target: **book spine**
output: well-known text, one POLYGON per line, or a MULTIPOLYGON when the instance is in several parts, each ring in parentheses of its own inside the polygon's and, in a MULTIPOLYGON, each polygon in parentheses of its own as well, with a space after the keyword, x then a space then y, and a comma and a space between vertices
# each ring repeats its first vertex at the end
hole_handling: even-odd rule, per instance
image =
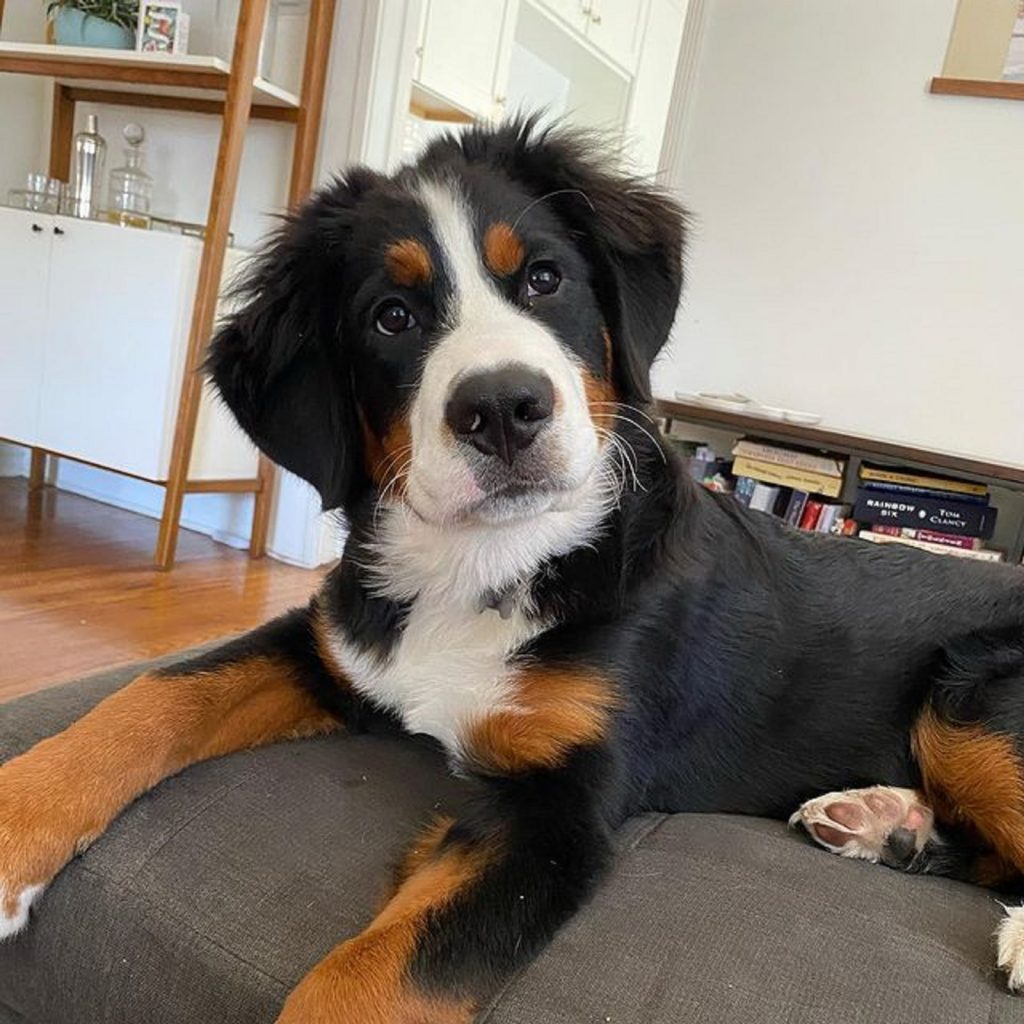
POLYGON ((981 495, 935 489, 890 482, 872 481, 867 481, 862 484, 864 489, 893 494, 898 494, 913 497, 961 501, 974 504, 987 505, 989 500, 988 493, 981 495))
POLYGON ((985 485, 971 482, 904 471, 887 469, 863 464, 860 471, 861 481, 875 481, 899 484, 962 494, 985 496, 988 492, 985 485))
POLYGON ((793 526, 799 526, 804 510, 809 499, 809 495, 806 491, 794 490, 784 516, 786 522, 793 526))
POLYGON ((750 508, 758 511, 769 512, 771 511, 778 496, 779 488, 759 481, 756 484, 750 503, 750 508))
POLYGON ((815 531, 823 507, 822 503, 812 499, 807 502, 799 524, 801 530, 815 531))
POLYGON ((897 537, 907 535, 912 532, 897 526, 891 526, 883 524, 874 524, 871 528, 871 532, 878 534, 884 534, 897 537))
POLYGON ((1001 562, 1005 560, 1004 552, 991 549, 970 550, 942 545, 933 544, 907 537, 895 537, 885 534, 879 534, 872 531, 865 531, 860 534, 861 538, 876 544, 891 544, 910 547, 936 555, 988 562, 1001 562))
POLYGON ((812 493, 819 493, 829 497, 838 497, 842 487, 842 479, 838 477, 829 477, 819 474, 763 462, 746 456, 738 456, 733 462, 733 473, 737 476, 749 476, 764 483, 802 490, 812 493))
POLYGON ((845 460, 813 454, 742 439, 736 445, 731 452, 735 456, 742 456, 781 466, 829 476, 842 476, 845 469, 845 460))
POLYGON ((738 477, 734 493, 736 499, 744 506, 749 506, 755 483, 750 477, 738 477))
POLYGON ((902 534, 924 542, 961 548, 967 550, 978 550, 981 546, 980 538, 955 535, 923 529, 915 530, 904 529, 902 534))
POLYGON ((996 508, 963 502, 894 494, 890 495, 861 487, 858 492, 853 516, 862 523, 892 525, 917 529, 923 528, 949 534, 987 538, 991 536, 997 516, 996 508))

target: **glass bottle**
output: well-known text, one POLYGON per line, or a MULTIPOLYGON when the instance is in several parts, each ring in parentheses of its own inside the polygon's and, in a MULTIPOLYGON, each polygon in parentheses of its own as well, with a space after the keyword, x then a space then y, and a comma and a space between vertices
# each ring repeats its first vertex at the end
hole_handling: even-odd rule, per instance
POLYGON ((98 123, 96 114, 88 114, 86 130, 78 133, 74 138, 71 201, 71 211, 74 216, 91 219, 97 215, 106 145, 105 141, 98 131, 98 123))
POLYGON ((141 145, 146 135, 142 126, 133 122, 125 125, 122 133, 127 145, 124 152, 126 164, 111 170, 109 183, 107 219, 123 226, 146 228, 150 226, 150 206, 154 180, 143 170, 144 152, 141 145))

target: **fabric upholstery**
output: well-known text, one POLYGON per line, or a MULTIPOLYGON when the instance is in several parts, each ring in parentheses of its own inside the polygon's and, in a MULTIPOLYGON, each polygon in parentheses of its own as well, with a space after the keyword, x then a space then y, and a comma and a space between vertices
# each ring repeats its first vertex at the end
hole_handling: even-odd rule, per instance
MULTIPOLYGON (((414 831, 435 813, 457 811, 469 788, 446 774, 442 758, 427 744, 363 737, 336 736, 280 745, 195 766, 137 802, 89 851, 65 870, 37 906, 29 930, 0 947, 0 1024, 270 1024, 291 985, 336 943, 369 921, 387 884, 390 867, 414 831)), ((822 1024, 1007 1024, 1024 1021, 1024 1001, 1008 996, 993 969, 992 935, 1001 911, 992 893, 937 879, 903 876, 887 869, 827 856, 776 822, 725 816, 644 815, 621 830, 616 870, 595 900, 561 932, 547 952, 511 983, 482 1017, 489 1024, 822 1024)), ((136 666, 0 706, 0 760, 63 727, 139 670, 136 666)))

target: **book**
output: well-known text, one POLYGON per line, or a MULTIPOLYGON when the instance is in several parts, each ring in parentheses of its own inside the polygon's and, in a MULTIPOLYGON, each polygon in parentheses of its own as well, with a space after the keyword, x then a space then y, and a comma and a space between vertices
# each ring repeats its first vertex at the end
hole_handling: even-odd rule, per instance
POLYGON ((745 456, 739 456, 733 462, 733 474, 737 476, 749 476, 763 483, 797 489, 830 497, 838 497, 842 489, 842 478, 829 476, 811 471, 778 465, 745 456))
POLYGON ((771 510, 772 514, 783 519, 787 510, 793 493, 791 488, 785 487, 781 487, 771 510))
POLYGON ((1001 562, 1005 560, 1005 552, 991 549, 980 549, 972 550, 931 543, 907 537, 895 537, 889 534, 881 534, 871 530, 860 532, 859 537, 867 541, 878 544, 894 544, 913 547, 937 555, 970 559, 988 562, 1001 562))
POLYGON ((745 506, 749 506, 754 489, 756 485, 756 481, 748 477, 737 477, 734 493, 737 500, 745 506))
POLYGON ((821 513, 823 506, 822 502, 810 498, 806 503, 799 525, 800 529, 814 531, 821 513))
POLYGON ((822 533, 830 533, 839 513, 839 506, 831 504, 825 504, 822 508, 817 522, 815 528, 815 532, 822 533))
POLYGON ((928 497, 945 499, 949 498, 984 505, 989 503, 989 494, 986 490, 983 494, 972 494, 933 489, 895 483, 876 481, 866 481, 861 484, 865 489, 882 491, 901 494, 913 497, 928 497))
POLYGON ((883 482, 940 491, 981 496, 987 496, 988 492, 987 485, 960 480, 923 474, 914 471, 873 466, 866 464, 860 468, 860 480, 883 482))
POLYGON ((804 510, 809 499, 809 493, 799 490, 793 490, 783 517, 786 522, 793 526, 798 527, 802 518, 804 510))
POLYGON ((765 512, 771 512, 778 497, 780 488, 757 480, 749 505, 749 508, 765 512))
POLYGON ((816 454, 802 450, 779 446, 751 439, 744 438, 739 441, 732 450, 733 456, 749 458, 763 462, 833 477, 842 477, 846 467, 846 460, 838 457, 816 454))
POLYGON ((912 539, 916 539, 929 543, 943 544, 971 550, 979 549, 982 545, 980 538, 967 536, 961 536, 923 529, 905 528, 882 524, 875 524, 871 527, 873 532, 912 539))
POLYGON ((843 525, 849 512, 849 506, 835 503, 825 503, 822 508, 814 532, 827 533, 842 533, 843 525))
POLYGON ((879 524, 931 530, 954 535, 991 538, 997 516, 996 508, 950 499, 925 498, 862 488, 858 490, 853 517, 864 524, 879 524))
POLYGON ((912 530, 903 530, 904 535, 925 542, 963 548, 969 550, 977 550, 983 547, 980 538, 956 535, 924 529, 912 530))

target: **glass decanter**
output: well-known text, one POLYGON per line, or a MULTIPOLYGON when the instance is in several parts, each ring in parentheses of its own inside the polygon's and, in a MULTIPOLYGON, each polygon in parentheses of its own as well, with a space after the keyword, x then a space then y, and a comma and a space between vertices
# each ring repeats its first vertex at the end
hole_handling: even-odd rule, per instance
POLYGON ((141 146, 146 134, 142 126, 134 122, 126 124, 122 133, 127 145, 124 151, 125 165, 110 170, 107 218, 110 222, 133 227, 148 228, 151 222, 149 214, 154 180, 143 170, 144 152, 141 146))

